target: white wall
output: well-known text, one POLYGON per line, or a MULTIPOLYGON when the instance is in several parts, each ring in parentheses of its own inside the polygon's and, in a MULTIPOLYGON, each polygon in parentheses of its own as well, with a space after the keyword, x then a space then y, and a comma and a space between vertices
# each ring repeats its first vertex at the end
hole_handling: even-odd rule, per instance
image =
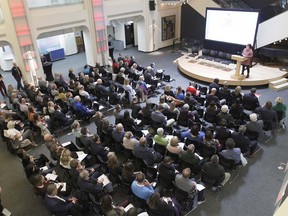
POLYGON ((124 46, 124 50, 126 48, 126 44, 125 40, 126 42, 125 37, 125 33, 124 24, 119 25, 121 24, 117 25, 119 26, 114 27, 115 31, 115 40, 118 40, 123 41, 124 46))
POLYGON ((260 24, 259 24, 258 28, 257 39, 256 43, 257 47, 258 48, 262 47, 271 43, 273 43, 277 41, 282 40, 287 37, 288 37, 288 29, 287 25, 288 15, 288 11, 285 12, 280 14, 260 24))
POLYGON ((89 30, 88 29, 84 29, 83 31, 83 35, 85 47, 86 56, 87 64, 91 65, 95 65, 95 61, 93 57, 93 47, 91 46, 92 40, 91 42, 91 37, 89 33, 89 30))
POLYGON ((63 49, 64 47, 65 55, 67 56, 75 54, 78 52, 75 36, 75 35, 74 31, 73 33, 64 34, 59 36, 60 41, 60 45, 63 49))
POLYGON ((14 60, 15 62, 15 57, 13 53, 13 51, 11 47, 7 45, 7 46, 0 47, 0 66, 3 71, 7 71, 11 70, 12 66, 13 67, 12 63, 13 63, 14 60), (4 47, 4 51, 3 49, 4 47))
POLYGON ((137 46, 138 44, 138 23, 136 22, 132 23, 134 24, 134 45, 137 46))
POLYGON ((146 46, 147 40, 145 37, 146 34, 145 29, 145 24, 144 19, 143 21, 137 22, 138 39, 138 50, 143 51, 141 50, 145 51, 146 50, 146 46))

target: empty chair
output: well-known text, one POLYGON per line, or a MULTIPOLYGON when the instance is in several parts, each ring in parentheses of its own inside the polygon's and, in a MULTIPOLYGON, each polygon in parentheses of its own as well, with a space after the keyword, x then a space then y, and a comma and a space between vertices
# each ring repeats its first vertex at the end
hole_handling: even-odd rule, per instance
POLYGON ((215 58, 216 60, 218 52, 219 51, 211 50, 210 49, 209 56, 206 57, 207 60, 214 61, 215 58))

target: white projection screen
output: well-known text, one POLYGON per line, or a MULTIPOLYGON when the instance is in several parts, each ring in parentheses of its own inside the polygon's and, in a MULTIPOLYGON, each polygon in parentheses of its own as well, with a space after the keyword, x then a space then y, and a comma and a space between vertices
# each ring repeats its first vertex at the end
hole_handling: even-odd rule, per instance
POLYGON ((250 11, 219 9, 207 8, 206 13, 206 20, 205 39, 208 40, 223 42, 237 44, 241 45, 245 45, 249 43, 254 45, 255 38, 258 24, 259 11, 250 11))

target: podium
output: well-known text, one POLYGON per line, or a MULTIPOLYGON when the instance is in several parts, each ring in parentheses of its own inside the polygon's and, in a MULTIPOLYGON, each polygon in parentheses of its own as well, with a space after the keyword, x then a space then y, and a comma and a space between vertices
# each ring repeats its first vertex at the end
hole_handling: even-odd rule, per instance
POLYGON ((231 78, 239 80, 243 80, 244 79, 244 75, 240 75, 240 71, 241 63, 246 60, 247 60, 247 58, 239 55, 232 55, 231 58, 232 60, 236 60, 236 69, 235 74, 231 75, 231 78))

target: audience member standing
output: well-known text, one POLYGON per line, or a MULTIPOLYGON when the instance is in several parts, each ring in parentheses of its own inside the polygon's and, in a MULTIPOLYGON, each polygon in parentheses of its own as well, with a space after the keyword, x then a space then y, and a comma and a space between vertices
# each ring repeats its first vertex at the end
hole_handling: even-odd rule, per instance
POLYGON ((21 82, 22 74, 21 70, 14 61, 13 64, 13 66, 11 70, 12 71, 12 75, 15 79, 17 83, 17 89, 20 90, 20 89, 24 90, 24 89, 21 82))

